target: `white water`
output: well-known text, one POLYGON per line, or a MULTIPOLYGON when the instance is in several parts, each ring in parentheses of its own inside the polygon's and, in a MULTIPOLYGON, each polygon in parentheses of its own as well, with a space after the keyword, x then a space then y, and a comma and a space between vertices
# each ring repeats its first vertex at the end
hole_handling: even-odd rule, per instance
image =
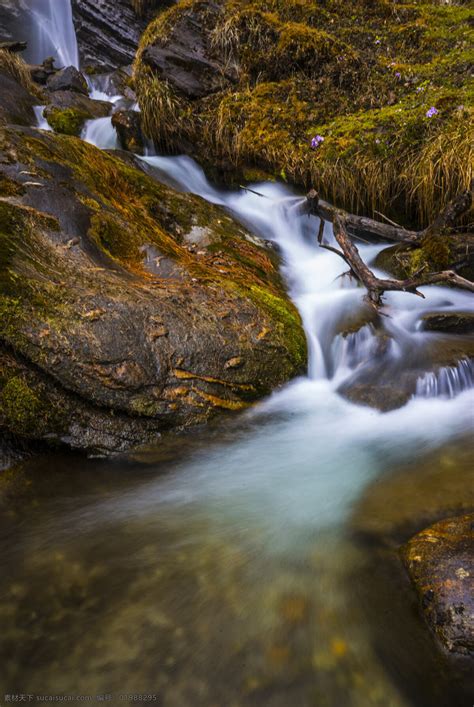
POLYGON ((46 57, 53 56, 56 60, 56 66, 61 67, 72 66, 79 67, 79 58, 77 41, 73 21, 71 4, 69 0, 25 0, 25 4, 31 14, 32 22, 32 31, 27 37, 28 45, 27 58, 32 63, 41 64, 46 57))
POLYGON ((102 149, 117 149, 119 146, 117 134, 112 125, 111 116, 87 121, 82 132, 81 136, 83 140, 102 149))
POLYGON ((35 106, 34 109, 35 116, 37 120, 37 127, 43 130, 51 132, 52 130, 48 122, 44 116, 44 112, 45 106, 39 105, 41 106, 35 106))

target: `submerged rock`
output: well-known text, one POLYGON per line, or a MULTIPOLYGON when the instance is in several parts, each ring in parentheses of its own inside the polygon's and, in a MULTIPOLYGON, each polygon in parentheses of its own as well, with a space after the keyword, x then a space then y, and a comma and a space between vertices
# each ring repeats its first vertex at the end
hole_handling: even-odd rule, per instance
POLYGON ((55 73, 47 80, 47 89, 52 92, 57 91, 71 91, 88 96, 89 94, 87 83, 83 75, 74 67, 72 66, 60 70, 55 73))
POLYGON ((28 129, 6 129, 1 137, 2 152, 15 153, 15 161, 0 159, 5 184, 17 185, 18 197, 0 194, 1 257, 0 262, 0 427, 32 439, 62 442, 90 451, 107 452, 127 448, 156 437, 160 430, 203 422, 220 411, 240 410, 305 368, 306 342, 298 313, 287 297, 274 256, 219 208, 188 194, 181 194, 152 180, 137 168, 129 154, 126 163, 74 138, 28 129), (197 248, 187 245, 187 234, 196 228, 207 228, 208 243, 197 248))
POLYGON ((409 541, 403 551, 404 562, 420 599, 422 612, 431 628, 446 648, 452 652, 473 654, 474 648, 474 513, 462 516, 443 520, 419 533, 409 541))

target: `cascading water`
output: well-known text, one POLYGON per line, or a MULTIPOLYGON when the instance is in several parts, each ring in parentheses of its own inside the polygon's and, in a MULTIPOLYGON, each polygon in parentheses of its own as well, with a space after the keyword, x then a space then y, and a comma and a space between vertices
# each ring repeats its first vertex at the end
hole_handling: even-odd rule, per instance
POLYGON ((53 56, 56 61, 56 66, 62 67, 71 66, 79 67, 79 57, 77 41, 73 21, 72 9, 70 0, 23 0, 32 22, 32 28, 27 37, 28 45, 26 56, 31 63, 41 64, 46 57, 53 56))

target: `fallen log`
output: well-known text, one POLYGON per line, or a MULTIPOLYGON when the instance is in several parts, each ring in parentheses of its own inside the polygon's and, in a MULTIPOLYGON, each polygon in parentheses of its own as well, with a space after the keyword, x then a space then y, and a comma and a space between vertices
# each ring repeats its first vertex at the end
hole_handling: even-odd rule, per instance
POLYGON ((470 189, 459 195, 443 209, 433 223, 423 230, 419 231, 411 231, 390 223, 383 223, 367 217, 355 215, 333 206, 320 198, 316 190, 311 190, 307 195, 304 211, 309 214, 317 216, 332 223, 337 215, 344 219, 345 227, 351 236, 369 236, 384 240, 417 246, 421 244, 424 238, 435 233, 441 232, 447 228, 452 228, 458 219, 472 208, 473 198, 472 185, 470 189))
MULTIPOLYGON (((323 234, 323 228, 319 228, 318 239, 320 246, 335 253, 344 259, 350 269, 350 273, 364 285, 367 290, 367 300, 372 306, 379 307, 383 304, 382 297, 386 291, 404 291, 425 298, 418 288, 424 285, 444 283, 474 292, 474 283, 460 276, 452 270, 424 274, 420 271, 410 278, 403 280, 379 278, 373 273, 363 260, 356 245, 351 241, 346 228, 346 219, 340 213, 336 213, 333 220, 334 236, 341 250, 322 242, 323 234)), ((320 223, 324 223, 322 218, 320 223)))

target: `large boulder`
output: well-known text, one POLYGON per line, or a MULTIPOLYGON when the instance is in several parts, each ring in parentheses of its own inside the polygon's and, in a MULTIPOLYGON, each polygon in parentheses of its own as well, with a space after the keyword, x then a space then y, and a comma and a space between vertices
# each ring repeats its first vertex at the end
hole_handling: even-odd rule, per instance
POLYGON ((140 37, 151 17, 158 10, 171 4, 172 0, 114 0, 72 0, 73 17, 78 41, 81 64, 105 71, 112 71, 118 67, 130 65, 133 61, 140 37))
POLYGON ((138 169, 130 155, 123 161, 79 140, 30 129, 8 129, 2 134, 0 168, 6 187, 0 196, 0 427, 29 439, 57 440, 82 449, 106 452, 129 447, 156 437, 160 430, 202 423, 219 412, 241 410, 305 368, 306 342, 297 311, 287 298, 273 253, 221 210, 192 195, 181 194, 154 181, 138 169))
POLYGON ((429 625, 447 649, 452 652, 474 654, 474 513, 444 520, 422 531, 410 540, 404 549, 403 555, 406 566, 420 599, 422 611, 429 625))

